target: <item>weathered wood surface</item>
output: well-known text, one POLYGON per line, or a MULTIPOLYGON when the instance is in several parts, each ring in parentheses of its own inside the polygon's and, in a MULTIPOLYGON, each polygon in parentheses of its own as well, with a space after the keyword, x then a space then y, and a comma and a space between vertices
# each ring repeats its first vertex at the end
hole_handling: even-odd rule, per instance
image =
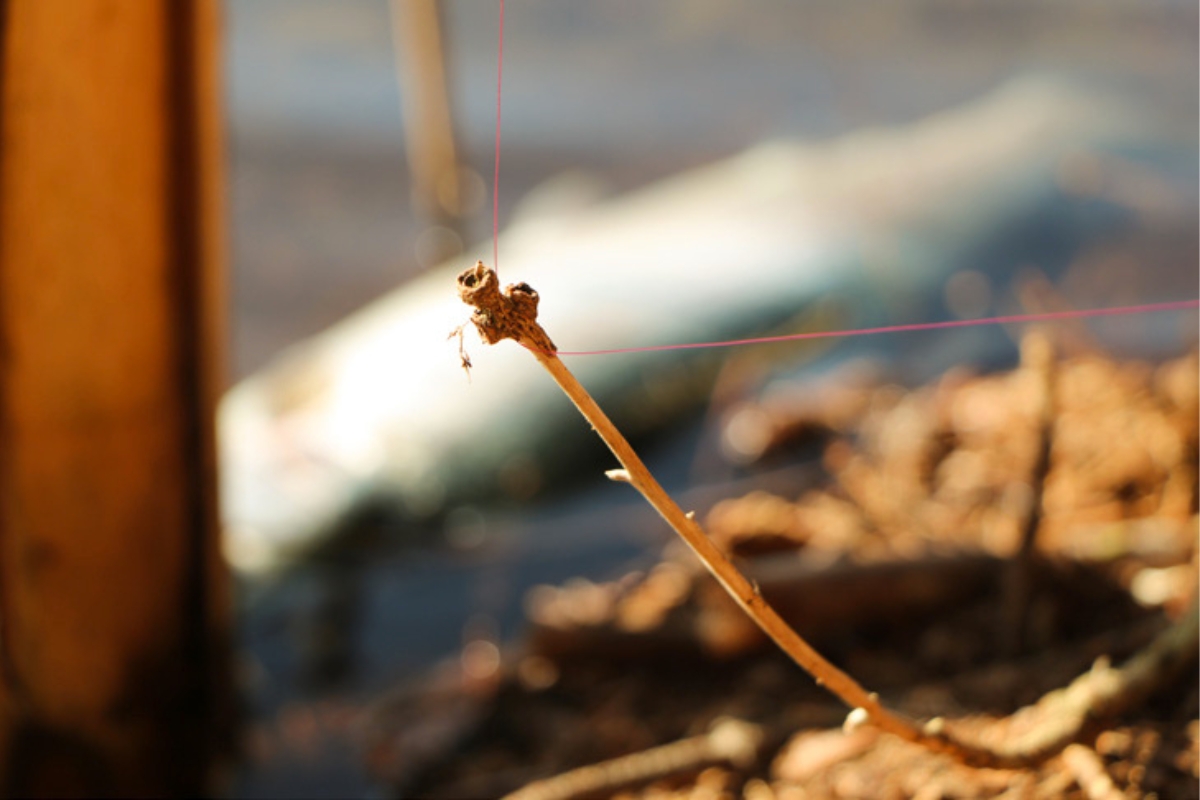
POLYGON ((3 635, 0 692, 0 784, 8 795, 193 795, 204 790, 227 695, 223 581, 217 555, 212 415, 219 384, 222 227, 219 194, 221 170, 216 0, 5 0, 0 3, 0 541, 0 611, 3 635))

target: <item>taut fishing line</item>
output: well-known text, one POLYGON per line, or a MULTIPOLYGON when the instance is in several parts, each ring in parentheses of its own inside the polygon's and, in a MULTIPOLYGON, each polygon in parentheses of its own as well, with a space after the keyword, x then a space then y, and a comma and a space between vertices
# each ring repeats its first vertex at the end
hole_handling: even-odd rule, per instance
POLYGON ((501 113, 504 35, 504 16, 505 0, 499 0, 498 44, 497 59, 496 117, 495 130, 492 210, 493 214, 493 268, 499 276, 498 257, 499 211, 499 184, 501 133, 501 113))
MULTIPOLYGON (((803 340, 886 334, 1004 324, 1022 324, 1184 310, 1200 308, 1200 299, 1185 300, 1104 308, 999 316, 975 319, 906 324, 867 328, 812 332, 717 341, 641 346, 595 350, 557 351, 558 356, 581 356, 729 347, 803 340)), ((498 275, 499 201, 499 187, 504 46, 504 18, 505 0, 499 0, 495 136, 493 182, 493 267, 498 275)))
POLYGON ((609 354, 726 347, 815 339, 872 335, 1002 324, 1029 323, 1183 310, 1200 307, 1200 300, 1183 300, 1152 304, 990 317, 986 318, 907 324, 880 327, 800 333, 721 341, 659 345, 586 351, 557 351, 558 356, 605 355, 609 354))

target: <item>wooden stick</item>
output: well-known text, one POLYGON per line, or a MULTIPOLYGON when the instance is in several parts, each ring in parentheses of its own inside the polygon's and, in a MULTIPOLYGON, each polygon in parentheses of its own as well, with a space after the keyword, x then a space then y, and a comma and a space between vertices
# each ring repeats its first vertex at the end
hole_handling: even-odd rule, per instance
POLYGON ((724 553, 711 542, 690 513, 685 513, 656 481, 628 442, 557 356, 557 348, 536 320, 538 294, 525 283, 509 285, 501 295, 496 273, 480 262, 457 277, 460 297, 475 309, 471 318, 484 341, 490 345, 510 337, 530 350, 582 413, 625 469, 608 476, 632 484, 694 551, 714 577, 763 631, 792 659, 822 685, 855 710, 850 717, 856 722, 867 718, 879 728, 938 752, 947 752, 968 763, 993 764, 997 761, 990 752, 949 739, 937 719, 924 728, 882 706, 876 694, 868 692, 851 677, 827 660, 794 631, 762 597, 757 587, 744 577, 724 553))
POLYGON ((1036 557, 1036 539, 1044 511, 1045 482, 1050 471, 1054 424, 1056 416, 1056 357, 1052 343, 1047 336, 1035 332, 1026 336, 1021 344, 1021 369, 1036 380, 1038 393, 1037 448, 1029 479, 1030 495, 1027 505, 1020 514, 1020 540, 1017 553, 1007 564, 1003 578, 999 633, 1002 650, 1010 656, 1018 654, 1025 645, 1027 620, 1033 587, 1033 575, 1036 557))
POLYGON ((724 718, 716 721, 708 733, 579 768, 531 783, 506 796, 503 800, 574 800, 578 798, 608 796, 628 787, 645 784, 665 778, 698 773, 707 767, 722 764, 745 768, 754 765, 763 739, 763 731, 758 725, 734 719, 724 718))
POLYGON ((1092 748, 1079 744, 1072 744, 1065 748, 1062 754, 1062 759, 1080 787, 1090 800, 1123 800, 1126 796, 1114 784, 1098 754, 1092 748))
POLYGON ((867 692, 852 678, 824 658, 793 630, 763 598, 757 586, 749 581, 703 531, 691 513, 685 513, 659 484, 623 436, 555 354, 533 349, 535 356, 590 423, 625 469, 608 474, 610 478, 629 483, 636 488, 693 550, 705 566, 739 605, 785 653, 823 685, 853 708, 863 708, 877 726, 913 741, 921 741, 925 736, 912 722, 898 718, 880 704, 876 695, 867 692))
POLYGON ((1016 738, 994 725, 990 744, 967 743, 949 733, 940 717, 920 725, 884 707, 877 697, 819 654, 766 603, 758 589, 703 532, 691 513, 685 513, 657 482, 622 435, 556 355, 557 348, 536 320, 538 294, 525 283, 510 285, 501 294, 496 273, 480 262, 457 277, 460 297, 475 309, 470 319, 488 345, 510 337, 531 351, 599 434, 624 468, 609 472, 609 478, 632 484, 679 534, 737 603, 783 651, 816 680, 853 709, 846 721, 847 728, 868 722, 879 728, 935 752, 946 753, 969 765, 1002 768, 1024 767, 1044 761, 1077 739, 1089 720, 1119 713, 1174 674, 1195 655, 1200 625, 1200 607, 1194 597, 1189 611, 1119 669, 1101 663, 1066 688, 1044 696, 1029 712, 1041 714, 1042 722, 1024 735, 1016 738))
POLYGON ((392 36, 396 76, 403 108, 404 144, 414 189, 413 195, 422 211, 437 220, 455 222, 463 216, 460 192, 459 163, 456 150, 441 17, 436 0, 391 0, 392 36))

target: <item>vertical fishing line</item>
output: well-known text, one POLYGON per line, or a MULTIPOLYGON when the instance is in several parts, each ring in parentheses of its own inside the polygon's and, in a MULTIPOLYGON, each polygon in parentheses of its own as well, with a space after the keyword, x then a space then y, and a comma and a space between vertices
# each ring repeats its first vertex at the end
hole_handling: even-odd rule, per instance
POLYGON ((504 32, 504 16, 505 0, 499 0, 498 46, 497 67, 496 109, 492 211, 493 215, 493 267, 498 276, 499 191, 499 182, 501 135, 501 112, 502 90, 504 32))

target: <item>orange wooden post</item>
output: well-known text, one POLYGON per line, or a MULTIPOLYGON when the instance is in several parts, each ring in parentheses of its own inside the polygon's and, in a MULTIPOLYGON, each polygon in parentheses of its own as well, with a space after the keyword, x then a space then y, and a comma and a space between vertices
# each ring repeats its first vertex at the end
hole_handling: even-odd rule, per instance
POLYGON ((194 795, 206 789, 229 709, 227 588, 217 551, 213 424, 223 326, 220 87, 217 69, 218 0, 0 0, 0 790, 11 795, 194 795))

